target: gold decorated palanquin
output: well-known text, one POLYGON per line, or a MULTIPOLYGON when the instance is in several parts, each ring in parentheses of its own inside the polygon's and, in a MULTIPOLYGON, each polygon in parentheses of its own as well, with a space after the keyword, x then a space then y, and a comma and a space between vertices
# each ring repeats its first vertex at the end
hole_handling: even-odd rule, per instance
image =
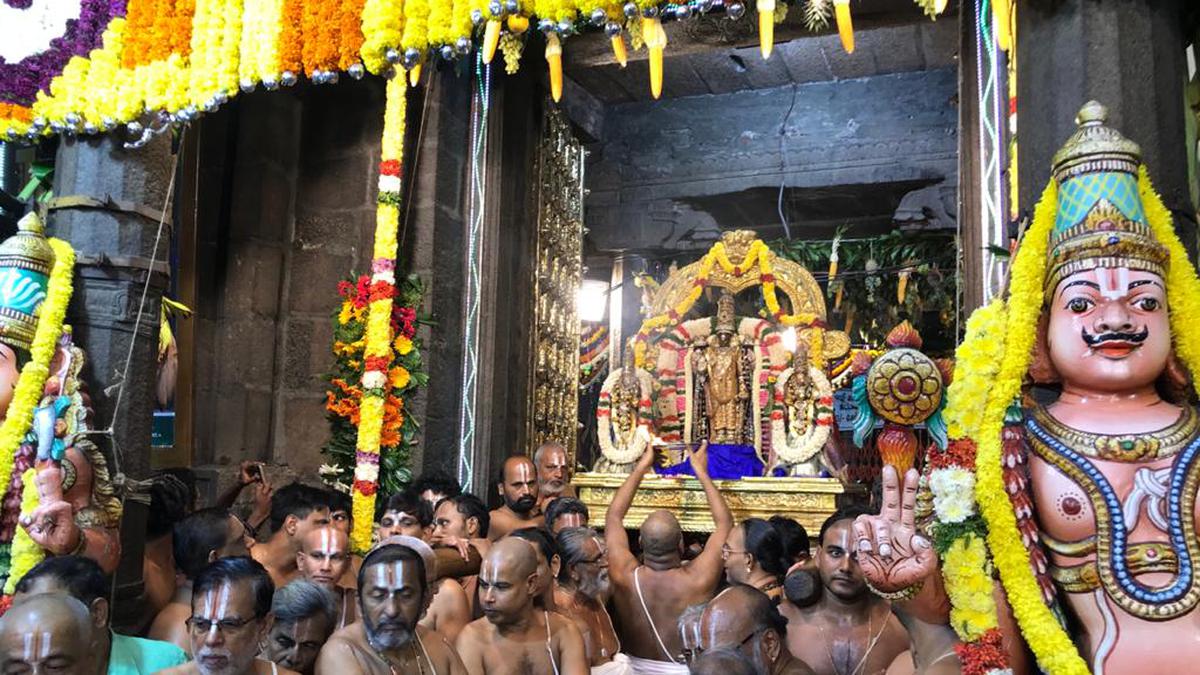
MULTIPOLYGON (((672 272, 644 306, 646 319, 634 340, 638 368, 654 376, 652 419, 648 429, 653 438, 676 448, 702 440, 690 434, 692 423, 685 421, 691 414, 691 348, 710 335, 710 318, 689 315, 702 294, 735 293, 757 289, 762 295, 764 312, 758 317, 737 317, 737 339, 752 341, 757 357, 752 394, 754 427, 762 433, 754 444, 768 470, 776 467, 770 445, 772 413, 779 414, 775 394, 776 377, 781 383, 797 364, 824 371, 829 360, 845 355, 850 347, 847 334, 827 328, 824 293, 811 273, 796 263, 779 258, 750 231, 728 231, 701 259, 672 272), (794 329, 799 350, 801 364, 794 363, 781 338, 786 329, 794 329)), ((758 477, 716 481, 736 519, 781 515, 793 518, 808 528, 818 528, 848 491, 838 479, 802 476, 758 477)), ((654 510, 665 509, 675 513, 686 531, 705 532, 714 529, 710 510, 699 482, 690 477, 649 475, 645 478, 625 519, 626 527, 636 527, 654 510)), ((625 478, 624 473, 583 473, 572 481, 595 519, 603 519, 614 494, 625 478)), ((610 471, 628 471, 638 451, 606 465, 610 471)))
MULTIPOLYGON (((777 514, 796 520, 811 533, 817 532, 823 522, 838 506, 842 495, 858 495, 862 490, 857 486, 847 488, 836 478, 747 478, 735 481, 716 481, 718 488, 732 512, 735 522, 751 517, 766 518, 777 514)), ((624 520, 625 527, 637 529, 652 511, 664 509, 675 514, 686 532, 711 532, 714 528, 711 511, 700 483, 692 478, 671 477, 648 475, 643 481, 633 503, 624 520)), ((588 506, 591 522, 603 522, 616 490, 625 479, 624 475, 587 473, 576 476, 573 482, 580 498, 588 506)))

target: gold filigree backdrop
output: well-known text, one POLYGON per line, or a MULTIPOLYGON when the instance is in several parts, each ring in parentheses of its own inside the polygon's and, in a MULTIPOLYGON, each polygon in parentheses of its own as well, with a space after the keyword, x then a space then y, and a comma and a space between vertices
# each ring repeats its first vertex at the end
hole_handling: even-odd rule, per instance
POLYGON ((581 282, 582 268, 584 149, 573 135, 565 115, 550 108, 546 113, 538 155, 537 202, 538 210, 534 257, 534 330, 531 335, 533 368, 530 391, 528 427, 531 448, 547 440, 563 443, 573 463, 577 446, 579 346, 580 328, 576 307, 576 294, 581 282))

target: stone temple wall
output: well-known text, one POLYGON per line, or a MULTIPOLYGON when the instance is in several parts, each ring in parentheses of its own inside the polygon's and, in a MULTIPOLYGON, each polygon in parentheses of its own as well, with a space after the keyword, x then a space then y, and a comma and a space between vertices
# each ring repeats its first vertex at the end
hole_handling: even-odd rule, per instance
POLYGON ((267 462, 269 477, 277 486, 293 475, 315 483, 328 428, 324 414, 324 374, 330 366, 331 312, 337 307, 336 282, 369 268, 374 221, 373 187, 379 153, 383 83, 368 81, 240 97, 228 110, 201 122, 197 247, 197 303, 195 320, 195 441, 192 464, 212 466, 226 480, 243 458, 267 462))

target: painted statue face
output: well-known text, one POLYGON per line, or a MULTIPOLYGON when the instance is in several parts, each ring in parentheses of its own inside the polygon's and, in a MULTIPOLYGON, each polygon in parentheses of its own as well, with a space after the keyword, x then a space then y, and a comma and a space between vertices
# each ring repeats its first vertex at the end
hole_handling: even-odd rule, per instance
POLYGON ((1075 273, 1061 281, 1051 300, 1047 335, 1051 362, 1066 386, 1089 392, 1109 394, 1125 392, 1151 385, 1166 368, 1170 354, 1171 342, 1165 286, 1163 279, 1157 274, 1123 268, 1111 269, 1098 268, 1075 273))
POLYGON ((11 403, 20 372, 17 361, 17 356, 14 350, 6 344, 0 343, 0 419, 5 418, 9 407, 11 403))
POLYGON ((308 580, 332 590, 350 566, 350 556, 347 535, 332 526, 312 531, 303 541, 301 550, 297 555, 297 566, 301 574, 308 580))
POLYGON ((253 584, 248 578, 221 584, 193 597, 192 616, 188 621, 192 651, 197 668, 202 675, 231 675, 247 672, 259 652, 259 646, 269 627, 269 617, 255 617, 253 584))
POLYGON ((332 624, 324 614, 318 612, 312 616, 303 618, 291 623, 276 622, 272 627, 269 634, 266 653, 269 659, 280 666, 306 675, 312 673, 314 665, 321 648, 333 630, 332 624))
POLYGON ((817 555, 817 566, 824 589, 843 601, 854 601, 864 597, 867 591, 865 579, 858 561, 852 531, 853 520, 845 519, 832 524, 826 531, 817 555))
POLYGON ((392 650, 408 645, 415 633, 418 621, 425 610, 426 587, 417 564, 411 560, 401 559, 377 563, 363 570, 364 585, 359 589, 362 618, 369 642, 377 649, 392 650))

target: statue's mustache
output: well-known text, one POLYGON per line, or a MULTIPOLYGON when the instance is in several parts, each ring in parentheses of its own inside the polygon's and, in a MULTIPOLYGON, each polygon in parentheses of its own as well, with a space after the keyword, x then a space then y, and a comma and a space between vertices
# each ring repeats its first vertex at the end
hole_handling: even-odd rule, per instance
POLYGON ((1138 332, 1108 332, 1095 335, 1090 334, 1084 327, 1081 331, 1083 341, 1091 348, 1106 342, 1127 342, 1137 344, 1144 342, 1148 338, 1149 332, 1148 328, 1144 328, 1138 332))

